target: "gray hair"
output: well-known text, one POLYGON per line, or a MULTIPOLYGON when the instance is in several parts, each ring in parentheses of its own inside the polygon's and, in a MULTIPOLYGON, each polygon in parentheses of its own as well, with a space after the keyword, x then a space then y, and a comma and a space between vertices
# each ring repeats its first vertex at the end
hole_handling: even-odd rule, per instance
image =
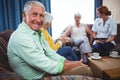
POLYGON ((22 11, 27 12, 28 12, 31 8, 33 5, 37 5, 43 8, 45 12, 45 7, 44 6, 41 2, 37 1, 29 1, 25 3, 24 10, 22 11))
POLYGON ((77 17, 78 17, 82 18, 81 14, 78 12, 74 14, 74 18, 77 17))
POLYGON ((45 24, 46 22, 50 22, 48 23, 52 22, 53 18, 53 17, 50 13, 46 12, 45 13, 44 20, 45 18, 44 23, 45 24))

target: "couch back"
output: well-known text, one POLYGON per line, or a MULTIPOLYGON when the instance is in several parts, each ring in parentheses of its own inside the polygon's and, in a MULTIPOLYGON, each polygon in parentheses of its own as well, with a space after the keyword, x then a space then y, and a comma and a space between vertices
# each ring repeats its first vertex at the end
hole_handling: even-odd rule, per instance
POLYGON ((120 24, 117 24, 117 34, 115 40, 115 42, 120 44, 120 24))
POLYGON ((8 61, 7 52, 7 46, 10 36, 13 31, 11 30, 5 30, 7 31, 0 32, 0 68, 3 68, 9 71, 13 71, 12 70, 9 65, 8 61))

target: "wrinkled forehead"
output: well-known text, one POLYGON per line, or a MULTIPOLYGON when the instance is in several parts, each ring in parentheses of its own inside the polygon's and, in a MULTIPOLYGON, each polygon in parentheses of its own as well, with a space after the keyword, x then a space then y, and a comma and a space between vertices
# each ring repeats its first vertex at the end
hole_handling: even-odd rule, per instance
POLYGON ((34 11, 41 12, 45 12, 44 8, 40 6, 36 5, 34 5, 28 10, 30 11, 34 11))

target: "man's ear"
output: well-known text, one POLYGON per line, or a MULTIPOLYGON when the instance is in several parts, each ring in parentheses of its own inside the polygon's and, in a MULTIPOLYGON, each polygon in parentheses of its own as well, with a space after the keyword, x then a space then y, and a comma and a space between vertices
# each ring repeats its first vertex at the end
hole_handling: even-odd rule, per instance
POLYGON ((23 17, 27 16, 26 15, 26 13, 24 12, 22 12, 23 17))
POLYGON ((24 12, 22 12, 24 22, 25 20, 26 22, 26 13, 24 12))

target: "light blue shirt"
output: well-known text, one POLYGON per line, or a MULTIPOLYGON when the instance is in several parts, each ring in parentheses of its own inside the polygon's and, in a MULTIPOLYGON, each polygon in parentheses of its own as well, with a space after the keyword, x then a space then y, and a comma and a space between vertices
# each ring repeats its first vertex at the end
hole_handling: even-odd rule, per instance
MULTIPOLYGON (((113 35, 117 35, 117 23, 109 17, 105 24, 104 23, 103 19, 102 18, 98 18, 96 19, 94 24, 92 28, 92 31, 97 32, 96 38, 110 38, 112 34, 113 35)), ((112 41, 113 44, 116 44, 114 43, 116 42, 112 41)), ((92 43, 94 44, 97 42, 92 43)))
POLYGON ((25 79, 35 79, 43 77, 46 73, 54 74, 59 73, 61 73, 63 69, 63 66, 65 58, 59 55, 49 47, 49 46, 45 41, 44 37, 41 33, 40 39, 38 33, 39 32, 34 31, 24 22, 23 22, 17 27, 19 28, 15 31, 13 33, 10 38, 8 45, 8 56, 9 62, 11 67, 14 71, 25 79))

